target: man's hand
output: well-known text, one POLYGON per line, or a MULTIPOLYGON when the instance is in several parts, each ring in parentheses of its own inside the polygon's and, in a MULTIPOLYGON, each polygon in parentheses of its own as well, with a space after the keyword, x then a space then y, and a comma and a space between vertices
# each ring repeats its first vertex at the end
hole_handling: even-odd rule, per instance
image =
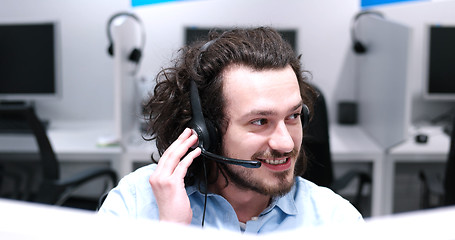
POLYGON ((158 165, 154 173, 150 176, 149 181, 157 201, 160 216, 160 220, 186 224, 190 224, 192 219, 192 212, 189 199, 186 193, 184 182, 184 178, 187 172, 188 167, 190 166, 194 158, 200 155, 201 151, 200 148, 196 148, 183 158, 191 146, 195 145, 197 142, 197 135, 193 134, 191 129, 187 128, 178 138, 175 142, 172 143, 159 160, 158 165))

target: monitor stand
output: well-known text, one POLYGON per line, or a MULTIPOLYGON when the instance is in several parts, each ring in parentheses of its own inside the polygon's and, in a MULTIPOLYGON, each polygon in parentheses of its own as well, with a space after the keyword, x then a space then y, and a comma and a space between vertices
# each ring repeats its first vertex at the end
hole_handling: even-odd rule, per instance
MULTIPOLYGON (((25 133, 30 134, 32 131, 27 122, 22 116, 0 116, 0 134, 18 134, 25 133)), ((4 107, 7 108, 13 108, 17 107, 30 106, 34 107, 34 102, 18 101, 0 101, 0 108, 4 107)), ((44 120, 40 119, 40 121, 46 130, 50 122, 48 120, 44 120)))

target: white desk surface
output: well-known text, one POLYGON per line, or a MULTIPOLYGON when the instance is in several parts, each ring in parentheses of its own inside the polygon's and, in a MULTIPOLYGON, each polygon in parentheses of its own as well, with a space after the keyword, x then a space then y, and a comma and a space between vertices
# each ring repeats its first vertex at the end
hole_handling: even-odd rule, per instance
POLYGON ((450 141, 450 137, 442 131, 442 128, 437 126, 426 126, 420 128, 417 130, 410 130, 414 133, 400 144, 390 149, 388 154, 394 159, 418 161, 419 159, 423 160, 428 159, 437 160, 444 160, 447 156, 449 149, 450 141), (428 141, 425 143, 418 143, 414 140, 414 136, 420 133, 424 134, 428 136, 428 141))
POLYGON ((304 236, 308 239, 348 239, 352 240, 375 239, 395 239, 440 240, 455 239, 455 231, 453 231, 453 217, 455 213, 455 208, 442 208, 397 215, 393 216, 367 220, 365 224, 350 224, 328 225, 316 227, 310 227, 259 235, 243 234, 227 231, 168 223, 142 219, 138 220, 124 217, 102 216, 91 212, 61 207, 43 205, 31 203, 6 200, 0 200, 0 209, 2 216, 0 220, 0 239, 30 240, 43 239, 50 240, 71 239, 145 239, 149 238, 164 239, 184 239, 193 237, 202 240, 210 240, 214 239, 221 240, 240 239, 244 240, 255 239, 267 240, 284 239, 295 239, 304 236))
MULTIPOLYGON (((99 137, 113 133, 113 123, 108 121, 73 122, 58 122, 56 121, 51 123, 47 130, 49 139, 57 156, 60 161, 73 160, 91 160, 108 157, 111 157, 122 153, 122 148, 119 146, 101 147, 97 145, 99 137)), ((34 139, 27 135, 11 135, 0 136, 0 151, 13 153, 26 152, 33 152, 37 150, 37 147, 34 139)))
POLYGON ((358 126, 340 125, 333 124, 335 125, 330 125, 330 146, 332 154, 333 159, 335 162, 348 161, 361 161, 372 162, 373 159, 382 157, 383 151, 377 143, 369 136, 358 126))
POLYGON ((0 239, 5 240, 58 240, 62 239, 69 240, 92 239, 182 239, 190 238, 205 239, 229 240, 232 239, 248 239, 256 236, 243 234, 226 231, 221 232, 210 228, 203 229, 199 227, 163 222, 145 219, 135 219, 127 217, 121 217, 97 215, 95 212, 83 210, 25 202, 0 199, 0 211, 3 215, 0 218, 0 239))

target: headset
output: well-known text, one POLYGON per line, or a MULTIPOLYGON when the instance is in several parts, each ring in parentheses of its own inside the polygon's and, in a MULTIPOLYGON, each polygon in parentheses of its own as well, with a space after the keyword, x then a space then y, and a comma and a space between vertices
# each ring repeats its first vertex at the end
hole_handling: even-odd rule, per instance
POLYGON ((107 50, 110 56, 114 56, 114 45, 113 40, 110 29, 112 22, 117 18, 123 16, 129 17, 135 20, 139 25, 141 29, 141 43, 139 48, 134 48, 128 56, 128 59, 133 62, 137 64, 140 60, 142 55, 142 51, 144 47, 145 43, 145 31, 142 22, 139 17, 132 13, 126 12, 121 12, 116 14, 115 14, 108 20, 107 27, 107 35, 109 42, 108 50, 107 50))
POLYGON ((190 82, 190 100, 192 111, 192 118, 189 123, 188 127, 195 131, 198 137, 198 141, 197 145, 201 150, 201 155, 209 159, 214 160, 218 162, 231 164, 238 165, 249 168, 258 168, 262 165, 260 161, 252 160, 243 160, 230 158, 218 155, 211 152, 219 141, 219 137, 218 132, 214 124, 209 120, 205 118, 203 114, 198 90, 195 82, 192 79, 190 82))
POLYGON ((354 52, 358 54, 362 54, 367 52, 367 47, 357 38, 356 31, 356 24, 360 17, 365 15, 369 15, 369 14, 378 16, 382 18, 384 18, 384 16, 382 13, 375 11, 362 11, 355 15, 355 16, 352 22, 351 29, 351 35, 353 43, 353 48, 354 52))

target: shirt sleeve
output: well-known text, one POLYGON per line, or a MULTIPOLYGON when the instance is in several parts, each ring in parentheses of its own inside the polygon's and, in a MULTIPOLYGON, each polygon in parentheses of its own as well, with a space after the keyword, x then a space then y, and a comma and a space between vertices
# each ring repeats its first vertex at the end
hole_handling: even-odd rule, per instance
POLYGON ((148 180, 155 168, 154 163, 145 167, 139 169, 134 172, 129 174, 123 178, 115 188, 111 190, 98 212, 101 215, 109 215, 134 218, 158 219, 159 213, 154 195, 148 180))
POLYGON ((316 186, 315 184, 306 180, 302 180, 297 184, 300 185, 300 190, 297 201, 301 209, 301 212, 303 216, 303 222, 307 226, 333 225, 346 224, 363 223, 364 221, 362 216, 358 210, 348 201, 328 188, 316 186))
POLYGON ((128 176, 123 178, 115 188, 110 191, 107 197, 98 212, 98 214, 103 215, 125 216, 129 216, 134 215, 135 210, 136 206, 135 205, 136 193, 135 188, 131 184, 128 176))

